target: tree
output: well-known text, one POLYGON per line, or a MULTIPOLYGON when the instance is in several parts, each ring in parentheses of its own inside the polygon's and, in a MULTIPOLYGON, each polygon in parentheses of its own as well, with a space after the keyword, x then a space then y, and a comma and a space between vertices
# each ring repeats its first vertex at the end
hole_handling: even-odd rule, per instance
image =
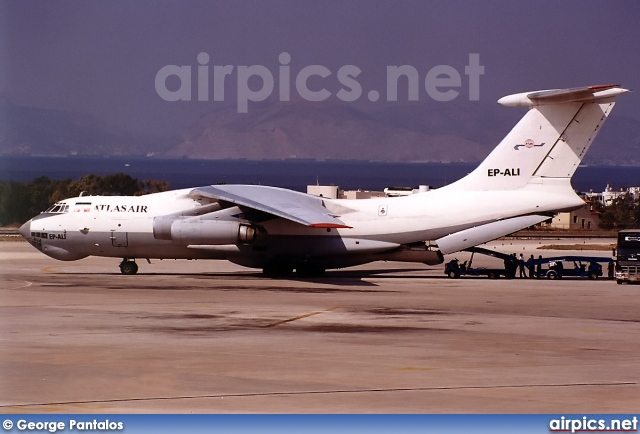
POLYGON ((11 181, 3 186, 2 191, 2 196, 0 199, 0 224, 4 225, 17 223, 23 221, 23 216, 28 215, 31 205, 29 198, 29 189, 28 185, 11 181))
POLYGON ((630 194, 624 194, 615 199, 611 205, 603 208, 600 217, 600 227, 603 229, 618 229, 618 230, 637 227, 640 223, 639 214, 640 207, 630 194))
POLYGON ((108 175, 102 178, 100 185, 101 192, 98 194, 107 195, 120 195, 131 196, 144 193, 143 184, 137 179, 123 173, 116 173, 118 174, 108 175))
POLYGON ((31 182, 21 183, 11 181, 7 183, 0 181, 0 225, 20 224, 48 208, 52 204, 71 197, 77 197, 83 192, 93 195, 122 195, 133 196, 169 190, 169 182, 154 180, 146 180, 142 182, 137 179, 122 173, 101 177, 93 174, 82 176, 77 182, 70 179, 52 180, 47 177, 39 177, 31 182))
POLYGON ((169 182, 156 180, 150 179, 152 180, 145 180, 143 183, 145 193, 155 193, 169 190, 169 182))
POLYGON ((55 203, 64 199, 71 197, 78 197, 83 190, 82 186, 79 181, 74 181, 69 178, 57 181, 56 187, 50 199, 49 203, 55 203))

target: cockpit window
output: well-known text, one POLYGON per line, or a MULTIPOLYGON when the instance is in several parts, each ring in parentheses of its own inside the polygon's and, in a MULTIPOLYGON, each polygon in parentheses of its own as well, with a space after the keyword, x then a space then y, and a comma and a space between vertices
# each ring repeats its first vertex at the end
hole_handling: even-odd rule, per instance
POLYGON ((69 205, 65 203, 56 203, 46 210, 43 212, 48 213, 64 213, 68 212, 69 208, 69 205))

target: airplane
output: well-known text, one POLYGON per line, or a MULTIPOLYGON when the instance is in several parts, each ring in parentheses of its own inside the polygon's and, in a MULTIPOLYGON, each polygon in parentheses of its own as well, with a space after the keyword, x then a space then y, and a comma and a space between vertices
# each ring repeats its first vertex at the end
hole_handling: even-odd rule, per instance
POLYGON ((547 220, 556 213, 576 209, 584 205, 571 186, 571 178, 614 105, 616 97, 629 91, 616 84, 520 93, 503 97, 497 102, 504 106, 528 107, 526 114, 475 170, 457 181, 443 187, 406 196, 352 200, 323 198, 283 188, 255 185, 213 185, 169 191, 134 197, 82 195, 59 202, 21 226, 19 233, 42 253, 59 260, 72 261, 91 256, 122 258, 119 266, 122 274, 133 275, 139 270, 135 259, 200 259, 227 260, 246 267, 261 269, 265 277, 280 278, 290 276, 294 270, 299 277, 321 276, 325 271, 379 261, 400 261, 435 265, 443 262, 443 255, 473 247, 547 220))

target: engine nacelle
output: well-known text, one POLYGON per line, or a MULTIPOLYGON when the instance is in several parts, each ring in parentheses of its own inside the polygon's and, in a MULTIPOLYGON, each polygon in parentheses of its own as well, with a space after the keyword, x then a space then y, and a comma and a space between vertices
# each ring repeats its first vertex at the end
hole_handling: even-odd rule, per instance
POLYGON ((171 240, 171 227, 173 223, 177 220, 176 217, 170 216, 162 216, 153 218, 153 234, 155 239, 162 240, 171 240))
POLYGON ((254 226, 240 223, 236 221, 203 219, 199 218, 173 219, 160 218, 154 220, 154 238, 159 239, 170 240, 177 244, 192 245, 217 245, 240 244, 250 244, 255 242, 265 232, 261 228, 254 226))

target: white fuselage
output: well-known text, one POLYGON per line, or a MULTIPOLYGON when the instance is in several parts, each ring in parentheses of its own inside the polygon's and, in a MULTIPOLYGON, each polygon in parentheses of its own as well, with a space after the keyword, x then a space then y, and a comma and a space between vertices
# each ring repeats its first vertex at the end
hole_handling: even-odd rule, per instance
MULTIPOLYGON (((188 215, 211 204, 192 198, 188 189, 131 197, 103 196, 84 196, 63 201, 68 206, 65 213, 43 213, 24 225, 20 232, 46 254, 60 260, 76 260, 90 255, 129 258, 225 259, 251 266, 261 267, 265 257, 272 255, 314 257, 332 256, 336 265, 367 262, 377 258, 373 254, 390 251, 402 245, 438 239, 451 233, 491 222, 516 216, 578 207, 583 203, 572 191, 568 182, 552 189, 534 185, 515 191, 458 191, 454 185, 404 197, 364 199, 360 200, 325 200, 325 206, 351 228, 317 228, 305 226, 282 218, 272 218, 260 223, 266 234, 266 245, 278 241, 269 249, 256 251, 240 243, 207 245, 178 243, 154 237, 154 217, 184 213, 188 215), (345 261, 335 260, 342 256, 345 261)), ((227 219, 246 222, 240 209, 227 219)))

